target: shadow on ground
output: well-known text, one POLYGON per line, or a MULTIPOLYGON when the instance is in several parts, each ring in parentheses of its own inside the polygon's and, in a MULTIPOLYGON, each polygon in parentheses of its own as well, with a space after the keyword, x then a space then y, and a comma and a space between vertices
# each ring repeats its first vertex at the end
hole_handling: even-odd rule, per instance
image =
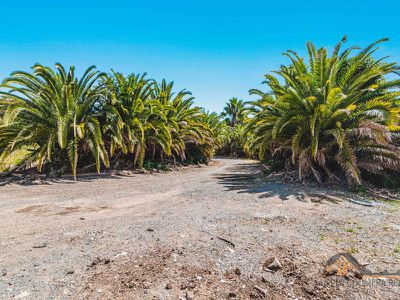
MULTIPOLYGON (((72 176, 68 175, 57 178, 50 178, 43 175, 28 176, 16 174, 6 175, 0 176, 0 186, 4 186, 11 183, 21 185, 31 186, 32 185, 45 185, 61 183, 66 184, 74 184, 75 182, 72 176)), ((103 173, 99 174, 82 174, 77 176, 77 182, 91 182, 95 180, 104 179, 118 179, 129 175, 118 174, 103 173)))
POLYGON ((328 202, 334 204, 338 204, 344 200, 363 205, 370 205, 367 202, 354 200, 347 197, 330 195, 333 191, 320 187, 304 186, 281 182, 268 181, 259 163, 244 163, 225 169, 229 172, 221 174, 217 174, 215 177, 226 189, 226 191, 236 191, 240 194, 241 193, 257 194, 260 199, 271 197, 277 197, 282 200, 294 199, 303 202, 328 202))
POLYGON ((256 163, 250 164, 243 163, 226 169, 227 173, 218 174, 214 177, 220 181, 218 182, 225 187, 227 191, 238 191, 238 193, 244 193, 257 194, 259 198, 265 198, 277 196, 282 200, 288 200, 297 196, 299 192, 299 189, 284 183, 272 182, 268 182, 265 180, 265 176, 261 170, 260 164, 256 163))

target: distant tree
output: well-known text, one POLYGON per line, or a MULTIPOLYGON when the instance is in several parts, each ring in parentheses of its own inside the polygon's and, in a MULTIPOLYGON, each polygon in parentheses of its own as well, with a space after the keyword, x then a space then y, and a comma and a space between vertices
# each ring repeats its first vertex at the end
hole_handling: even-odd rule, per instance
POLYGON ((232 97, 226 104, 223 111, 221 115, 226 121, 229 126, 233 127, 238 124, 242 124, 244 123, 248 113, 246 106, 246 102, 235 97, 232 97))

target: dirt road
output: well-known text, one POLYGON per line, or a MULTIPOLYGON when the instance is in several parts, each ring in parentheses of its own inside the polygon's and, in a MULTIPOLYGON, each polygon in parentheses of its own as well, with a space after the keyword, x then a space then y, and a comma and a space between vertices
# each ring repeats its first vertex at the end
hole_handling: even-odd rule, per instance
MULTIPOLYGON (((380 205, 369 207, 345 201, 312 200, 298 196, 313 192, 317 189, 300 185, 268 182, 255 161, 219 159, 207 166, 166 173, 140 174, 129 176, 105 176, 98 178, 84 178, 76 183, 67 181, 25 184, 11 183, 0 186, 0 299, 128 299, 381 299, 395 299, 399 294, 400 288, 394 284, 362 286, 359 279, 351 278, 342 282, 322 275, 326 261, 334 254, 345 251, 351 253, 371 270, 378 271, 400 269, 400 223, 399 210, 391 206, 380 205), (276 257, 283 267, 274 273, 263 270, 263 264, 269 257, 276 257)), ((334 191, 323 191, 328 194, 334 191)))

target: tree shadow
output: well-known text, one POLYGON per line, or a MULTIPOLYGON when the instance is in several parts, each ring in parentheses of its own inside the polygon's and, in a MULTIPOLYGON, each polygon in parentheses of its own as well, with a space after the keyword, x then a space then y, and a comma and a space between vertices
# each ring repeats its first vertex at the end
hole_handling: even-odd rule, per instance
POLYGON ((257 194, 259 199, 278 196, 282 200, 289 200, 291 196, 296 196, 299 191, 298 189, 285 183, 271 182, 265 181, 265 176, 261 169, 261 165, 256 163, 250 164, 243 163, 234 166, 226 168, 227 173, 218 174, 214 177, 226 188, 226 191, 236 191, 239 193, 257 194))
POLYGON ((121 173, 114 174, 110 173, 102 173, 98 174, 78 174, 76 182, 75 181, 72 175, 66 175, 61 177, 55 178, 47 177, 44 175, 38 174, 33 176, 29 175, 19 174, 13 174, 0 176, 0 187, 10 184, 15 184, 25 186, 49 185, 52 184, 75 184, 77 182, 90 182, 101 179, 120 179, 123 177, 133 177, 133 175, 125 175, 121 173))
POLYGON ((293 199, 303 202, 329 202, 335 204, 341 203, 340 199, 321 193, 321 188, 316 188, 309 186, 300 186, 289 183, 268 181, 262 169, 261 164, 257 163, 247 164, 249 163, 242 163, 226 169, 228 173, 218 174, 214 177, 226 188, 226 191, 236 191, 240 194, 243 193, 256 194, 261 199, 272 197, 277 197, 283 201, 293 199))

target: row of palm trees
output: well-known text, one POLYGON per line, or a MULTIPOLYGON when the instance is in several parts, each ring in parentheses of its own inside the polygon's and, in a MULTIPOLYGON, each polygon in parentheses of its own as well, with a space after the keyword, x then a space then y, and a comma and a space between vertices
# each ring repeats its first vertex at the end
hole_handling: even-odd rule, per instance
POLYGON ((300 178, 310 175, 320 182, 329 179, 336 181, 343 175, 350 184, 360 184, 363 175, 395 173, 400 171, 400 90, 399 67, 396 63, 388 62, 386 57, 380 58, 375 56, 380 44, 388 40, 382 39, 364 48, 352 47, 342 50, 346 37, 336 46, 330 55, 325 47, 317 49, 312 43, 307 43, 307 57, 303 58, 292 50, 284 54, 290 59, 290 64, 282 66, 273 74, 266 74, 264 84, 268 87, 268 91, 251 90, 250 93, 257 96, 258 100, 252 103, 249 109, 252 116, 247 123, 246 130, 249 142, 247 146, 251 153, 258 155, 261 160, 272 159, 280 159, 297 168, 300 178))
POLYGON ((173 82, 168 83, 164 79, 160 83, 147 78, 146 74, 133 74, 126 76, 113 71, 109 74, 100 73, 93 67, 88 68, 79 79, 76 75, 74 67, 66 69, 60 64, 56 64, 54 69, 38 64, 33 67, 33 73, 18 71, 13 73, 3 81, 0 104, 0 154, 3 158, 23 149, 24 157, 19 163, 35 165, 40 172, 44 165, 53 169, 70 169, 76 178, 78 167, 93 163, 99 172, 102 164, 107 169, 113 162, 118 163, 124 162, 132 167, 142 168, 146 159, 164 160, 166 158, 185 160, 187 155, 197 155, 207 159, 212 155, 214 148, 218 146, 216 134, 219 125, 215 115, 206 114, 202 109, 193 105, 193 98, 187 90, 173 93, 173 82))
POLYGON ((351 47, 342 50, 345 38, 329 54, 326 48, 317 48, 311 43, 307 43, 307 57, 303 58, 293 51, 284 53, 291 61, 272 74, 265 75, 266 91, 250 90, 258 99, 250 103, 232 97, 221 114, 209 113, 194 105, 191 93, 185 90, 173 93, 173 84, 165 81, 157 82, 148 78, 146 74, 133 74, 126 76, 113 71, 109 74, 100 73, 92 66, 78 79, 72 66, 68 70, 56 63, 55 70, 41 65, 34 65, 32 73, 17 71, 2 82, 0 106, 0 160, 23 149, 23 159, 19 158, 19 165, 34 164, 40 172, 44 166, 56 169, 64 168, 68 165, 75 177, 78 167, 94 164, 99 172, 102 164, 105 168, 118 166, 142 168, 145 160, 190 160, 208 159, 214 154, 257 157, 261 160, 281 160, 289 168, 297 169, 300 178, 310 176, 321 182, 325 180, 338 180, 344 176, 350 184, 360 184, 363 176, 374 174, 400 173, 400 91, 399 66, 375 55, 380 45, 388 39, 382 39, 365 48, 351 47))

